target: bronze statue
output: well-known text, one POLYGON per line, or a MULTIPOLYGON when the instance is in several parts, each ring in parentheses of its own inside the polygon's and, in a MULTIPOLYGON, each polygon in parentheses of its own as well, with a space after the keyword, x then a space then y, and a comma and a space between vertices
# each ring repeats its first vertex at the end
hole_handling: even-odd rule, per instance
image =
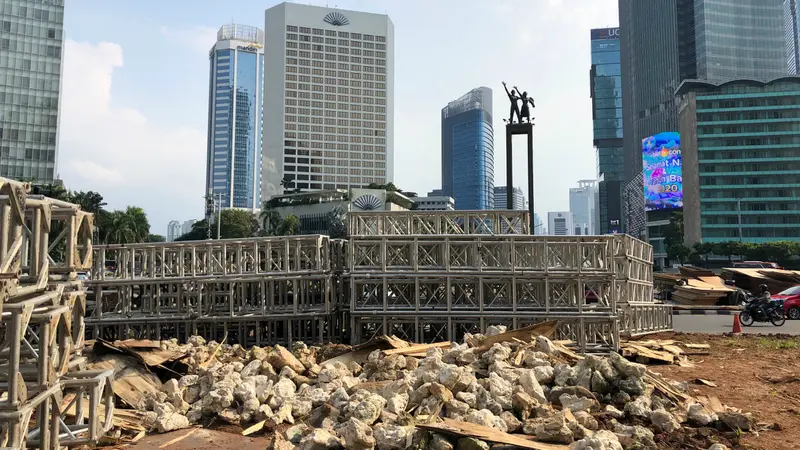
POLYGON ((519 123, 521 120, 520 110, 518 106, 517 101, 521 99, 518 95, 518 89, 513 89, 509 92, 505 80, 502 83, 511 102, 510 111, 510 116, 507 123, 515 123, 514 118, 515 114, 519 123))
POLYGON ((509 124, 513 123, 532 123, 532 118, 530 115, 530 108, 535 108, 534 100, 528 96, 527 91, 524 91, 520 96, 520 90, 517 86, 513 86, 513 90, 509 91, 505 82, 503 81, 502 83, 511 102, 510 111, 510 116, 508 120, 509 124), (522 104, 521 111, 517 102, 521 100, 522 104), (516 122, 514 120, 515 115, 517 118, 516 122))
MULTIPOLYGON (((530 110, 528 106, 528 102, 532 106, 530 107, 535 108, 534 100, 527 95, 527 91, 524 91, 520 97, 520 100, 522 100, 522 107, 520 119, 520 123, 523 123, 523 119, 527 121, 527 123, 532 123, 532 118, 530 115, 530 110)), ((519 88, 515 86, 514 87, 519 93, 519 88)))

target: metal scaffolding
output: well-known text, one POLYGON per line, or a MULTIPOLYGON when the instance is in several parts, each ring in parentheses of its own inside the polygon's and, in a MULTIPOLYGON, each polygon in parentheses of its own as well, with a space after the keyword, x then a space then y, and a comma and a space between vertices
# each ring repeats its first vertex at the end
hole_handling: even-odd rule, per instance
POLYGON ((256 345, 301 341, 360 343, 378 334, 394 334, 418 342, 461 339, 464 333, 484 332, 488 325, 524 326, 552 319, 562 320, 561 337, 574 340, 584 350, 616 348, 621 333, 639 334, 672 328, 670 308, 654 303, 652 293, 652 246, 628 236, 529 236, 528 213, 521 211, 350 212, 349 217, 350 240, 332 240, 325 236, 300 236, 103 246, 94 247, 94 265, 90 282, 92 303, 87 319, 87 335, 106 339, 135 338, 162 339, 200 334, 207 338, 256 345))
POLYGON ((29 195, 30 184, 0 178, 0 292, 1 322, 4 335, 0 349, 0 446, 10 448, 30 448, 57 449, 61 447, 95 443, 110 427, 114 407, 110 379, 113 371, 85 371, 86 358, 82 356, 84 341, 84 313, 86 309, 86 293, 76 273, 91 266, 92 250, 92 215, 81 211, 77 205, 40 196, 29 195))

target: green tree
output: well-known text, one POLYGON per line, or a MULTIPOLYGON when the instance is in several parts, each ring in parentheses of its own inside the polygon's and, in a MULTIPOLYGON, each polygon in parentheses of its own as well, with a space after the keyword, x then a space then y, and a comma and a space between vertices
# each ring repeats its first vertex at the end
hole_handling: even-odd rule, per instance
POLYGON ((345 210, 339 206, 338 206, 327 213, 328 229, 328 234, 331 238, 338 239, 346 239, 349 237, 345 210))
MULTIPOLYGON (((258 229, 258 221, 254 215, 247 211, 235 209, 223 209, 220 215, 220 234, 222 239, 238 239, 252 237, 258 229)), ((204 240, 208 238, 208 223, 206 219, 202 219, 194 224, 191 231, 177 238, 176 241, 204 240)), ((216 222, 211 222, 211 235, 212 239, 216 239, 217 235, 217 227, 216 222)))
POLYGON ((166 242, 166 237, 162 235, 153 234, 149 234, 144 242, 153 243, 166 242))
POLYGON ((277 231, 281 223, 281 218, 279 213, 270 205, 268 201, 264 201, 259 217, 261 223, 262 229, 267 236, 273 236, 277 234, 277 231))
POLYGON ((136 243, 145 241, 150 233, 150 226, 146 215, 142 208, 133 206, 129 206, 123 211, 114 211, 109 214, 108 221, 104 225, 107 227, 105 231, 106 242, 115 244, 136 243))
POLYGON ((80 206, 82 210, 94 214, 99 214, 105 211, 103 208, 107 205, 102 195, 96 192, 92 191, 83 192, 82 190, 77 192, 71 192, 69 195, 69 201, 80 206))
POLYGON ((668 224, 663 229, 665 249, 669 260, 676 260, 683 264, 692 253, 691 249, 684 245, 683 232, 683 216, 682 212, 675 212, 672 215, 668 224))
POLYGON ((294 215, 290 215, 285 217, 282 222, 278 229, 278 234, 284 236, 290 235, 294 235, 298 234, 301 228, 301 223, 299 219, 294 215))

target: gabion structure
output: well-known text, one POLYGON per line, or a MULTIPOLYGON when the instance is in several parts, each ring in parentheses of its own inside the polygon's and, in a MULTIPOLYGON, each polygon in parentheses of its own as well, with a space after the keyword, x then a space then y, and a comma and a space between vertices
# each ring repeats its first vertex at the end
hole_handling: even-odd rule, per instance
POLYGON ((86 294, 82 282, 77 279, 77 272, 89 268, 92 256, 92 215, 81 211, 77 205, 40 196, 29 195, 30 185, 0 178, 0 302, 3 339, 0 345, 0 447, 53 449, 95 443, 111 427, 114 408, 110 379, 112 371, 85 371, 86 358, 82 356, 84 341, 84 313, 86 309, 86 294))
POLYGON ((561 337, 575 340, 583 350, 616 348, 621 333, 639 334, 671 328, 671 310, 652 301, 652 246, 625 235, 560 237, 530 236, 526 211, 492 211, 380 212, 351 212, 349 216, 350 240, 332 240, 325 236, 264 237, 251 239, 96 246, 90 284, 93 303, 87 322, 88 336, 108 339, 137 338, 162 339, 200 334, 210 339, 224 339, 244 345, 286 343, 294 341, 359 343, 381 334, 392 334, 417 342, 460 340, 465 333, 484 332, 487 326, 497 324, 520 327, 552 319, 562 320, 561 337))

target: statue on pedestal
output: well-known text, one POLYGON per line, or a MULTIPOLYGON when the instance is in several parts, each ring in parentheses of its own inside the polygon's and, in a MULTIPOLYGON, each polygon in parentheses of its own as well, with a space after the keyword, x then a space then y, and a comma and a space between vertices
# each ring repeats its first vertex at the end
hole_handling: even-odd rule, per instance
POLYGON ((520 95, 520 89, 515 85, 511 91, 508 90, 506 82, 502 82, 511 103, 510 110, 510 116, 508 120, 508 124, 517 123, 532 123, 532 118, 530 115, 530 108, 535 108, 535 104, 533 98, 528 97, 527 91, 525 91, 520 95), (518 103, 521 99, 522 104, 521 111, 518 103), (514 119, 515 114, 517 118, 516 123, 514 119))

